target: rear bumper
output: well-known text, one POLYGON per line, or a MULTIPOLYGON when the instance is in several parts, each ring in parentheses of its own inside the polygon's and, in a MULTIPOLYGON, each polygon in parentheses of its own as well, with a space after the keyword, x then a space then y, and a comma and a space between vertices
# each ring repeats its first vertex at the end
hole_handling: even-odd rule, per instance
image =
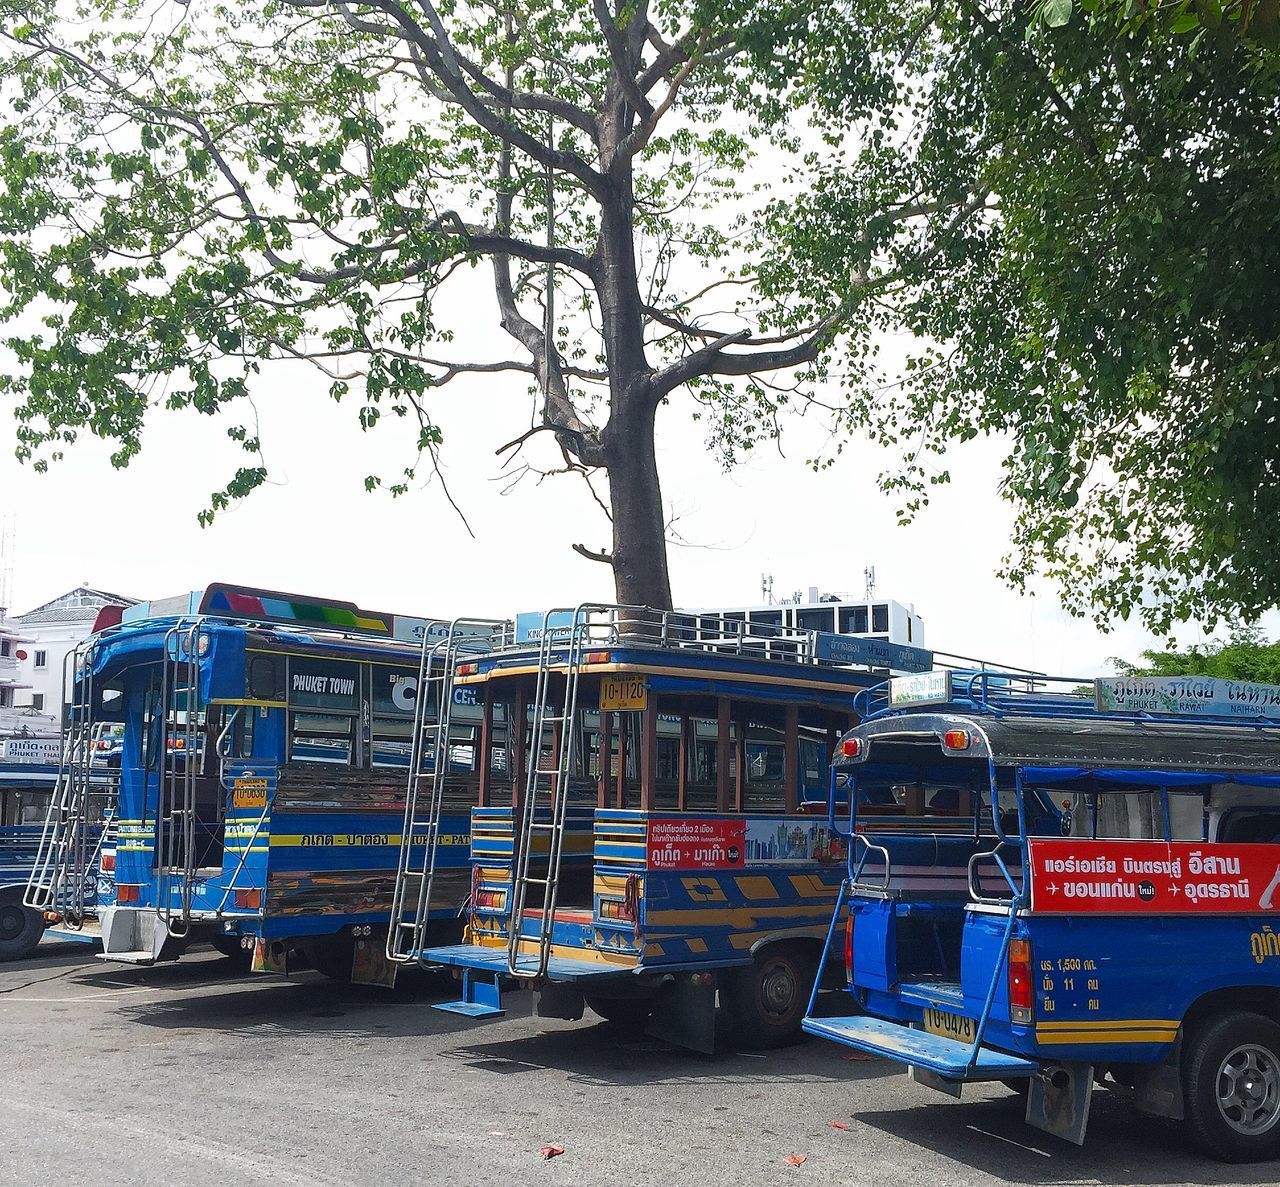
POLYGON ((1035 1061, 981 1046, 974 1059, 971 1045, 932 1034, 903 1024, 863 1015, 842 1018, 806 1018, 802 1024, 805 1032, 870 1054, 897 1061, 959 1083, 991 1081, 1032 1076, 1040 1069, 1035 1061))
MULTIPOLYGON (((499 974, 511 974, 506 948, 462 944, 424 949, 420 957, 426 963, 462 969, 470 969, 499 974)), ((576 982, 616 977, 630 977, 641 971, 634 966, 575 959, 553 955, 548 960, 546 976, 551 981, 576 982)), ((519 972, 529 975, 537 971, 538 957, 523 953, 518 959, 519 972)))

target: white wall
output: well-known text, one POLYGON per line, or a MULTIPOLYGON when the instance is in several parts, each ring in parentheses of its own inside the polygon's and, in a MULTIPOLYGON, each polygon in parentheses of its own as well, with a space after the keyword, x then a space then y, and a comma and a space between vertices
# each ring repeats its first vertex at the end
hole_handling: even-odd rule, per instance
POLYGON ((29 641, 18 644, 18 649, 26 652, 27 658, 18 662, 18 681, 32 687, 15 690, 14 707, 34 705, 33 694, 44 694, 43 711, 60 718, 62 698, 63 664, 66 656, 78 642, 90 633, 93 623, 91 619, 75 623, 57 623, 42 627, 37 625, 25 625, 20 627, 23 637, 29 641), (45 664, 40 669, 35 666, 36 651, 45 651, 45 664))

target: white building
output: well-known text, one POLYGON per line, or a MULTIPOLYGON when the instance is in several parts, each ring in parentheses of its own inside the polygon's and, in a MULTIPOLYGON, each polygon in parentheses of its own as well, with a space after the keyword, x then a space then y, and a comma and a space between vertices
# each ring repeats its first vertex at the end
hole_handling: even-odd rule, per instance
POLYGON ((719 617, 720 621, 736 621, 776 627, 788 627, 876 639, 896 644, 924 648, 924 623, 914 606, 883 598, 856 598, 845 592, 821 592, 818 586, 810 586, 807 591, 799 591, 793 596, 771 604, 724 608, 687 610, 705 617, 719 617))
POLYGON ((29 694, 30 685, 23 680, 22 667, 28 641, 25 636, 6 615, 6 611, 0 607, 0 760, 7 756, 8 739, 46 738, 57 733, 58 719, 32 706, 29 694))
POLYGON ((72 590, 32 610, 7 620, 12 629, 23 637, 21 645, 15 647, 17 690, 14 695, 15 707, 26 707, 29 712, 52 714, 57 721, 61 717, 64 659, 81 640, 91 633, 100 610, 108 606, 128 607, 136 603, 135 599, 83 586, 72 590))

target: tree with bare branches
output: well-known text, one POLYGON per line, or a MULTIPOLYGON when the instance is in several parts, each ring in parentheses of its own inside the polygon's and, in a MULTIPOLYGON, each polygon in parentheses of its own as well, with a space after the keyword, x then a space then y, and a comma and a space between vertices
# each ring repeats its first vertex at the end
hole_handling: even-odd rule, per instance
MULTIPOLYGON (((777 429, 787 407, 814 399, 837 351, 845 373, 869 374, 888 298, 934 267, 963 228, 982 217, 989 197, 978 176, 934 178, 894 128, 904 106, 892 83, 894 46, 863 46, 866 63, 841 112, 811 104, 805 65, 770 46, 778 15, 763 5, 685 0, 254 0, 239 6, 188 0, 51 0, 3 0, 3 89, 14 116, 0 134, 0 284, 16 367, 0 383, 17 401, 20 456, 44 467, 84 430, 118 442, 118 466, 140 449, 145 413, 157 403, 219 416, 251 456, 204 513, 208 517, 267 478, 252 420, 237 411, 266 367, 277 360, 308 359, 334 398, 355 396, 363 430, 390 413, 414 426, 417 460, 385 485, 402 494, 421 465, 438 466, 442 438, 431 397, 459 376, 507 372, 528 375, 535 408, 527 426, 513 426, 507 460, 540 433, 555 440, 566 472, 583 476, 612 520, 612 547, 580 553, 611 565, 621 603, 671 606, 654 418, 667 401, 688 397, 725 465, 777 429), (463 267, 491 268, 496 318, 511 348, 478 358, 456 357, 449 294, 463 267)), ((804 5, 781 6, 793 36, 804 5)))

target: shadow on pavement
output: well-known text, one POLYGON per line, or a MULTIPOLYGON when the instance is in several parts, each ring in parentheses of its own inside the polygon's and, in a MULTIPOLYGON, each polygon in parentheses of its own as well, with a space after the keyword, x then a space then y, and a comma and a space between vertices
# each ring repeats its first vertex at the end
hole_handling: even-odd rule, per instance
POLYGON ((657 1039, 630 1035, 603 1021, 592 1025, 586 1020, 573 1026, 517 1037, 472 1043, 440 1051, 440 1058, 456 1061, 472 1069, 504 1076, 528 1071, 553 1070, 565 1073, 571 1082, 594 1086, 606 1085, 767 1083, 776 1082, 830 1084, 853 1080, 869 1080, 896 1073, 895 1066, 883 1061, 843 1063, 827 1045, 803 1041, 793 1046, 762 1052, 744 1052, 727 1045, 710 1056, 672 1046, 657 1039))
POLYGON ((1198 1184, 1271 1184, 1277 1181, 1275 1164, 1229 1166, 1201 1158, 1183 1143, 1176 1123, 1138 1113, 1128 1102, 1104 1091, 1094 1093, 1087 1136, 1081 1148, 1033 1129, 1025 1123, 1023 1099, 1012 1094, 998 1099, 905 1105, 882 1111, 861 1110, 853 1114, 853 1125, 868 1125, 888 1135, 1010 1183, 1047 1185, 1089 1183, 1108 1185, 1185 1183, 1198 1184))

